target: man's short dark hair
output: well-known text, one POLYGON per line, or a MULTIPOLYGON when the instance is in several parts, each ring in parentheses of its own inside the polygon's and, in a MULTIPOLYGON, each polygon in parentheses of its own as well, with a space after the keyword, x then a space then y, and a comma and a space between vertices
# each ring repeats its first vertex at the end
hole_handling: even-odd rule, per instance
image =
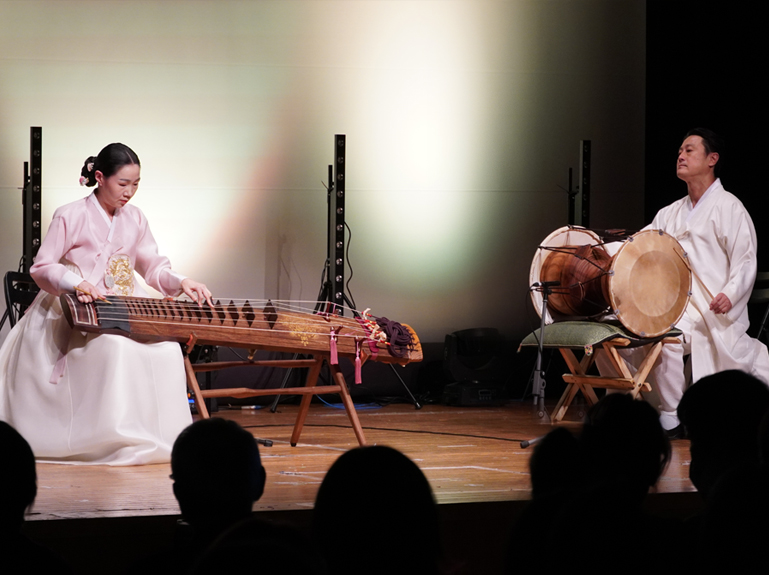
POLYGON ((722 157, 724 146, 723 140, 714 132, 707 128, 700 127, 689 130, 683 140, 691 136, 697 136, 701 137, 706 154, 716 153, 719 155, 719 159, 714 167, 714 172, 717 178, 720 172, 720 167, 722 163, 722 157))
POLYGON ((253 435, 234 421, 214 417, 196 421, 182 431, 174 443, 171 456, 171 466, 174 482, 174 490, 184 516, 193 513, 225 513, 231 510, 245 509, 250 512, 252 504, 262 496, 265 480, 265 472, 261 462, 256 440, 253 435))

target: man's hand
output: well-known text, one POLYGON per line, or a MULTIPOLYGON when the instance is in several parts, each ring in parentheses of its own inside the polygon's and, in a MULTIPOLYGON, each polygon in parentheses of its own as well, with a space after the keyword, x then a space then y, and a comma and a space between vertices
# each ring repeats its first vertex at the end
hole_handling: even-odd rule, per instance
POLYGON ((732 307, 732 303, 726 295, 722 293, 720 293, 714 297, 710 304, 709 309, 713 311, 717 314, 724 314, 730 311, 732 307))

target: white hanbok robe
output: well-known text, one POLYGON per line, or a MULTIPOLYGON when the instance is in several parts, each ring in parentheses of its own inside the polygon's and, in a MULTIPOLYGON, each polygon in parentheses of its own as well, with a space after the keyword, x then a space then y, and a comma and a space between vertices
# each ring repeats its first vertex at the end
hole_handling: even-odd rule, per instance
MULTIPOLYGON (((683 317, 677 326, 685 333, 681 345, 665 345, 649 379, 658 397, 663 426, 669 429, 677 425, 676 408, 688 384, 684 366, 684 354, 690 354, 691 381, 695 382, 704 377, 723 370, 738 369, 751 374, 769 384, 769 353, 763 344, 746 333, 749 326, 747 306, 756 277, 756 232, 752 221, 741 201, 723 188, 717 178, 693 208, 688 195, 659 211, 647 229, 660 229, 674 237, 686 252, 694 274, 692 281, 692 295, 683 317), (732 309, 727 314, 717 314, 709 310, 710 301, 719 293, 724 293, 732 303, 732 309)), ((640 350, 632 350, 623 357, 632 365, 644 355, 640 350)), ((606 367, 604 363, 599 365, 603 374, 606 367)))
MULTIPOLYGON (((127 465, 168 462, 173 443, 181 430, 191 423, 183 361, 179 345, 171 342, 143 344, 118 335, 86 334, 71 329, 62 314, 58 294, 69 292, 84 279, 104 293, 112 293, 113 281, 108 270, 114 255, 127 259, 151 286, 168 295, 179 293, 182 277, 171 271, 169 261, 160 255, 143 213, 136 206, 128 205, 117 209, 111 221, 93 195, 57 209, 30 273, 43 291, 7 337, 0 352, 0 418, 12 425, 26 438, 38 460, 65 463, 127 465)), ((147 296, 141 285, 132 286, 134 295, 147 296)))
POLYGON ((740 369, 755 376, 769 384, 769 352, 764 344, 746 334, 749 325, 747 305, 755 282, 757 262, 757 244, 755 228, 748 212, 737 198, 725 190, 717 178, 693 209, 688 196, 659 211, 650 227, 663 230, 677 239, 686 252, 694 273, 691 298, 686 311, 690 324, 692 381, 696 381, 710 374, 731 369, 740 369), (726 294, 732 304, 732 309, 725 314, 717 314, 708 310, 712 297, 720 293, 726 294))

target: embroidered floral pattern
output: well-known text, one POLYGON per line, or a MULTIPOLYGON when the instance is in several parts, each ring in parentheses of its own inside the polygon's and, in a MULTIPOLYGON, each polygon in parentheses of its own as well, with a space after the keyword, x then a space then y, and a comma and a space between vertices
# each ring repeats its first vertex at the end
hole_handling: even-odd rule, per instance
POLYGON ((131 264, 130 258, 124 254, 116 254, 110 257, 105 274, 105 284, 115 295, 128 296, 133 295, 134 289, 134 271, 131 264))

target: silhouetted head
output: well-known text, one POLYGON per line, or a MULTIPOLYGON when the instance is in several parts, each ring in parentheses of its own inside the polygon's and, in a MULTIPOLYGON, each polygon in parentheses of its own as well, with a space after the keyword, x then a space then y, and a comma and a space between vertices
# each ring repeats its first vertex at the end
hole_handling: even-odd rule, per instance
POLYGON ((344 552, 329 546, 326 555, 330 573, 411 573, 428 574, 436 572, 441 550, 437 510, 429 483, 417 465, 397 450, 383 446, 370 446, 353 449, 340 456, 326 474, 316 497, 313 524, 316 539, 323 537, 341 537, 345 542, 344 552))
POLYGON ((34 455, 28 443, 14 428, 4 421, 0 421, 0 461, 2 461, 2 471, 0 471, 0 526, 8 528, 14 528, 22 523, 26 509, 33 503, 37 493, 35 460, 34 455))
POLYGON ((658 413, 646 402, 635 400, 629 395, 616 393, 607 395, 590 409, 580 437, 585 469, 593 482, 619 481, 638 498, 642 498, 661 476, 670 458, 670 443, 660 423, 658 413))
POLYGON ((580 480, 580 470, 578 446, 577 438, 565 427, 559 427, 549 433, 536 445, 529 462, 532 490, 532 499, 536 499, 568 490, 576 488, 580 480))
POLYGON ((174 493, 178 501, 184 518, 192 525, 202 522, 231 523, 247 516, 251 513, 253 503, 262 496, 265 480, 265 471, 261 463, 257 444, 254 436, 233 421, 216 418, 200 420, 190 425, 181 433, 174 444, 171 457, 171 463, 174 493))
POLYGON ((759 428, 769 406, 769 389, 763 382, 740 370, 728 370, 702 378, 685 392, 679 404, 678 415, 686 430, 691 443, 690 479, 705 498, 722 473, 738 465, 744 464, 755 465, 759 460, 759 428))

